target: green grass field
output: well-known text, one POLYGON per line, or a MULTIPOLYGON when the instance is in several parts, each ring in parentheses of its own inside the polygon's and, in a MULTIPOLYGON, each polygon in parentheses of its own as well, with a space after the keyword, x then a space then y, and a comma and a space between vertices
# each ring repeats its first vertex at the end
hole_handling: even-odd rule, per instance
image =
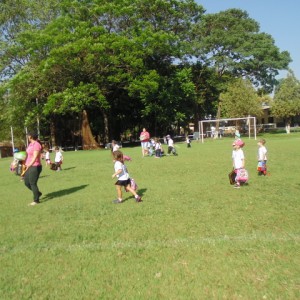
POLYGON ((124 153, 132 157, 133 161, 127 163, 130 174, 136 181, 144 203, 136 203, 129 193, 124 193, 125 203, 117 205, 112 202, 116 197, 111 156, 108 150, 92 151, 64 152, 63 172, 55 172, 44 168, 38 184, 43 194, 40 205, 29 207, 32 196, 19 177, 9 171, 11 158, 0 159, 0 223, 0 299, 300 299, 300 231, 299 204, 300 178, 299 174, 300 154, 300 132, 289 135, 279 134, 265 135, 269 156, 268 164, 270 176, 260 177, 256 174, 256 164, 257 140, 245 138, 246 167, 250 175, 249 185, 236 189, 229 185, 228 174, 231 169, 231 139, 215 140, 206 140, 204 144, 194 142, 189 150, 185 144, 177 144, 178 157, 171 156, 158 159, 151 157, 142 158, 140 147, 123 149, 124 153))

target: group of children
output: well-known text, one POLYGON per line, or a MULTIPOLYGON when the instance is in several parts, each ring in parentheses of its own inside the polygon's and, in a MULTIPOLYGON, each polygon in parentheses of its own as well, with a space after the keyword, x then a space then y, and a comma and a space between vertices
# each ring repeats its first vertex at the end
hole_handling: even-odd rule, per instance
MULTIPOLYGON (((137 188, 133 179, 129 175, 126 165, 124 163, 125 160, 131 160, 119 150, 121 148, 114 139, 111 144, 111 148, 112 156, 114 164, 114 173, 111 178, 117 177, 118 180, 115 182, 117 193, 117 199, 112 202, 118 204, 123 203, 122 192, 122 188, 124 188, 126 192, 130 192, 134 195, 136 202, 142 202, 141 196, 137 194, 136 190, 137 188)), ((152 138, 149 142, 148 149, 148 153, 144 153, 151 156, 155 153, 155 158, 161 158, 164 152, 161 142, 158 138, 152 138)), ((170 155, 171 153, 176 156, 177 154, 176 150, 174 146, 174 142, 170 135, 167 135, 165 141, 168 146, 168 151, 167 155, 170 155)), ((188 143, 188 148, 190 145, 190 140, 188 143)))
MULTIPOLYGON (((114 165, 114 173, 111 178, 117 178, 115 184, 117 192, 117 199, 112 202, 118 204, 123 203, 122 192, 122 188, 124 188, 126 192, 131 192, 137 202, 142 202, 141 196, 136 192, 137 186, 135 186, 134 180, 130 177, 127 168, 124 163, 124 155, 119 149, 119 145, 114 141, 112 141, 112 154, 114 165)), ((245 158, 243 150, 244 142, 240 138, 240 136, 236 136, 236 140, 232 144, 233 148, 232 155, 233 167, 235 175, 235 182, 234 187, 238 188, 248 180, 248 174, 245 168, 245 158)), ((267 175, 267 150, 265 146, 266 141, 262 138, 258 143, 258 167, 257 165, 258 175, 267 175)), ((156 158, 162 157, 162 146, 158 138, 150 139, 149 155, 152 155, 154 150, 156 158)), ((168 155, 174 150, 174 143, 169 134, 166 137, 166 141, 168 145, 168 155)), ((187 147, 190 147, 190 140, 186 138, 187 147)))
POLYGON ((50 167, 53 170, 57 171, 61 171, 62 169, 61 164, 62 166, 63 161, 63 157, 62 150, 58 147, 57 146, 54 148, 55 154, 54 162, 53 164, 50 158, 50 149, 46 146, 44 149, 43 153, 43 157, 45 161, 46 166, 50 167))
MULTIPOLYGON (((145 152, 143 156, 153 156, 153 154, 155 158, 160 158, 165 155, 165 152, 161 142, 159 138, 152 138, 148 141, 146 152, 143 148, 144 152, 145 152)), ((167 135, 164 140, 164 143, 168 146, 167 155, 173 154, 174 156, 178 155, 175 147, 174 146, 174 142, 170 135, 167 135)))
POLYGON ((155 158, 161 158, 164 154, 164 150, 160 141, 158 138, 151 138, 148 145, 148 155, 151 156, 155 155, 155 158))
MULTIPOLYGON (((62 167, 61 166, 63 162, 63 157, 62 150, 58 147, 54 147, 55 155, 54 162, 51 161, 50 156, 50 150, 48 146, 45 146, 42 151, 42 156, 41 156, 44 161, 46 166, 53 170, 60 171, 61 171, 62 167)), ((25 153, 26 154, 23 150, 22 152, 14 153, 14 159, 12 163, 11 164, 10 169, 12 172, 16 172, 17 175, 21 175, 25 165, 25 161, 21 156, 21 154, 25 153)))
MULTIPOLYGON (((240 188, 240 186, 244 183, 248 181, 248 174, 246 169, 245 168, 245 158, 244 153, 242 149, 244 145, 244 142, 239 138, 241 137, 237 137, 237 139, 232 143, 233 148, 232 155, 233 167, 235 175, 235 181, 234 188, 240 188)), ((267 148, 265 147, 265 143, 266 143, 265 139, 260 139, 258 143, 258 163, 257 168, 258 174, 259 176, 263 175, 267 175, 267 148)))

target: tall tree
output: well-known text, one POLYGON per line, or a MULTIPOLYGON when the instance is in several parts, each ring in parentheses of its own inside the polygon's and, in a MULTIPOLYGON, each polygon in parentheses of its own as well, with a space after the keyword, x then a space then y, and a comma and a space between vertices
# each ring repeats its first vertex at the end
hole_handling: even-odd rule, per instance
MULTIPOLYGON (((230 81, 232 77, 246 78, 250 79, 254 85, 263 87, 266 91, 271 92, 274 86, 277 82, 275 77, 278 75, 278 70, 286 69, 291 60, 288 51, 280 52, 279 48, 275 45, 273 38, 268 34, 259 32, 259 24, 254 20, 250 18, 247 12, 237 9, 230 9, 216 14, 209 14, 205 15, 194 31, 194 53, 198 60, 203 64, 214 68, 220 79, 226 75, 230 81)), ((219 119, 221 114, 220 100, 217 111, 217 119, 219 119)))
MULTIPOLYGON (((0 65, 0 81, 4 80, 13 76, 31 59, 30 50, 23 43, 26 36, 20 37, 21 33, 39 30, 45 27, 50 22, 57 17, 58 13, 60 10, 60 0, 47 0, 35 1, 25 0, 21 1, 17 0, 4 0, 0 2, 0 58, 1 56, 0 65)), ((40 53, 46 54, 46 51, 40 53)))
POLYGON ((272 92, 279 70, 287 69, 288 65, 291 60, 289 53, 286 51, 280 52, 279 48, 275 45, 274 39, 268 34, 259 31, 259 24, 254 20, 250 18, 247 12, 237 9, 231 9, 215 14, 208 14, 204 16, 198 28, 196 27, 195 33, 199 38, 195 45, 195 54, 200 61, 207 65, 214 67, 217 73, 221 76, 228 72, 234 76, 239 77, 248 77, 254 84, 262 86, 268 91, 272 92))
MULTIPOLYGON (((5 0, 0 2, 0 83, 5 91, 5 100, 1 103, 6 112, 6 116, 5 120, 1 120, 1 130, 5 130, 7 135, 7 125, 12 125, 15 131, 19 133, 19 137, 24 136, 24 128, 28 123, 26 120, 32 119, 28 116, 32 113, 32 108, 36 109, 36 105, 26 105, 28 97, 25 97, 25 90, 30 91, 33 85, 26 86, 26 84, 23 85, 23 89, 14 90, 10 81, 20 72, 24 73, 15 82, 14 88, 22 84, 25 72, 26 66, 31 60, 33 56, 33 47, 28 47, 29 43, 26 40, 26 32, 35 32, 45 27, 51 20, 55 19, 58 13, 60 1, 56 0, 44 0, 38 1, 22 0, 24 1, 15 0, 7 1, 5 0)), ((38 55, 45 57, 47 52, 44 48, 38 55)), ((32 98, 32 104, 36 103, 36 99, 32 98)))
POLYGON ((222 117, 229 118, 233 118, 246 117, 250 115, 255 116, 259 116, 262 112, 262 108, 260 99, 257 94, 250 81, 239 78, 230 83, 226 91, 226 92, 220 94, 222 117))
MULTIPOLYGON (((120 133, 128 129, 134 130, 142 124, 158 133, 175 124, 181 126, 189 121, 193 115, 198 116, 214 108, 224 84, 233 77, 249 77, 253 83, 270 88, 277 70, 285 68, 289 60, 288 54, 284 52, 280 53, 270 36, 259 32, 258 24, 245 13, 239 10, 230 10, 203 18, 204 8, 191 0, 120 0, 116 1, 104 0, 60 0, 38 1, 22 0, 22 10, 19 15, 16 7, 9 7, 8 1, 1 2, 2 8, 0 24, 3 35, 0 42, 0 75, 3 80, 9 80, 8 102, 12 110, 16 108, 16 120, 23 113, 26 124, 34 125, 36 115, 55 132, 55 124, 67 124, 70 118, 81 120, 84 112, 88 115, 92 114, 91 129, 95 134, 103 136, 103 141, 118 137, 120 133), (14 17, 12 23, 5 17, 6 13, 14 17), (215 75, 210 70, 216 70, 215 75)), ((93 143, 89 134, 87 143, 93 143)), ((12 0, 14 4, 20 1, 12 0)))
POLYGON ((274 100, 271 104, 271 113, 274 117, 281 118, 285 120, 286 129, 286 133, 290 134, 290 129, 292 118, 297 115, 300 111, 300 81, 295 78, 294 74, 290 71, 285 79, 282 79, 274 95, 274 100))
MULTIPOLYGON (((83 96, 80 100, 75 95, 73 101, 69 100, 78 86, 94 84, 98 89, 97 95, 101 95, 98 108, 103 116, 106 141, 108 137, 108 129, 115 126, 108 126, 113 122, 124 121, 124 115, 133 120, 135 124, 140 122, 142 117, 151 124, 151 119, 156 116, 155 121, 165 119, 165 123, 182 122, 187 114, 180 107, 179 95, 178 90, 182 71, 177 72, 172 64, 174 59, 184 55, 185 41, 181 42, 181 37, 187 37, 187 31, 203 10, 192 1, 135 1, 131 2, 124 0, 113 4, 109 1, 89 1, 84 3, 78 2, 63 1, 60 16, 40 30, 22 32, 19 41, 25 49, 30 49, 30 60, 28 64, 36 69, 46 86, 43 90, 45 108, 43 113, 62 114, 71 108, 76 110, 80 107, 88 111, 90 104, 83 99, 90 99, 90 95, 83 96), (174 114, 167 113, 163 115, 162 111, 156 108, 151 111, 151 105, 154 94, 150 91, 141 97, 142 93, 132 93, 135 87, 149 84, 155 73, 159 76, 149 86, 158 82, 160 91, 167 91, 154 95, 158 99, 164 96, 162 106, 174 109, 174 114), (63 105, 65 100, 70 101, 70 105, 63 105), (44 58, 43 55, 46 48, 47 54, 44 58), (167 87, 173 85, 173 90, 167 87), (136 96, 129 97, 129 93, 136 96)), ((27 102, 33 102, 40 93, 40 89, 35 87, 36 95, 31 94, 27 102)), ((186 80, 182 79, 182 91, 186 90, 186 80)))

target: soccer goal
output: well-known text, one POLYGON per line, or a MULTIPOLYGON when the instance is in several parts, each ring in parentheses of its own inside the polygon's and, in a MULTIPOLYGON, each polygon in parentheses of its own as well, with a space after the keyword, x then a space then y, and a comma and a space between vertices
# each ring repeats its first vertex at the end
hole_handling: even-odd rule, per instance
MULTIPOLYGON (((208 136, 208 133, 214 138, 219 136, 220 130, 222 130, 224 134, 228 128, 228 127, 223 124, 227 124, 230 122, 235 121, 240 121, 244 120, 247 126, 247 128, 249 139, 251 138, 251 129, 253 129, 254 137, 255 141, 256 139, 256 119, 255 117, 247 116, 249 117, 237 118, 218 119, 210 120, 203 120, 199 121, 199 129, 200 137, 203 144, 204 142, 204 136, 208 136), (223 125, 219 126, 219 131, 207 130, 205 130, 205 126, 207 122, 210 126, 210 130, 212 127, 216 128, 212 125, 222 124, 223 125)), ((235 128, 235 125, 230 127, 235 128)))

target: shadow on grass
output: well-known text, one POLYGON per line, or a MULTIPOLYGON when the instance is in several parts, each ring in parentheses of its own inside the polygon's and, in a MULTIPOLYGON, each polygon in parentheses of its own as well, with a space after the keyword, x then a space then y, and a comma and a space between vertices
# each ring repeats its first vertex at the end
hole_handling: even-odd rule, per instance
MULTIPOLYGON (((65 168, 60 171, 68 171, 72 169, 75 169, 77 167, 68 167, 70 168, 65 168)), ((51 175, 41 175, 39 178, 49 177, 51 175)), ((56 170, 52 170, 50 171, 56 172, 56 170)))
POLYGON ((89 185, 79 185, 81 186, 74 187, 67 189, 65 189, 50 193, 47 194, 43 197, 41 202, 45 202, 53 199, 59 197, 66 195, 68 195, 74 193, 87 187, 89 185))
MULTIPOLYGON (((129 192, 128 198, 127 196, 124 200, 123 198, 123 202, 125 202, 131 200, 135 200, 134 196, 130 193, 129 192)), ((146 189, 138 189, 137 193, 139 193, 137 194, 143 198, 144 193, 148 190, 146 189)))
POLYGON ((70 167, 66 168, 63 168, 62 171, 67 171, 75 168, 77 167, 70 167))
POLYGON ((39 176, 39 178, 42 178, 49 177, 49 175, 43 175, 39 176))

